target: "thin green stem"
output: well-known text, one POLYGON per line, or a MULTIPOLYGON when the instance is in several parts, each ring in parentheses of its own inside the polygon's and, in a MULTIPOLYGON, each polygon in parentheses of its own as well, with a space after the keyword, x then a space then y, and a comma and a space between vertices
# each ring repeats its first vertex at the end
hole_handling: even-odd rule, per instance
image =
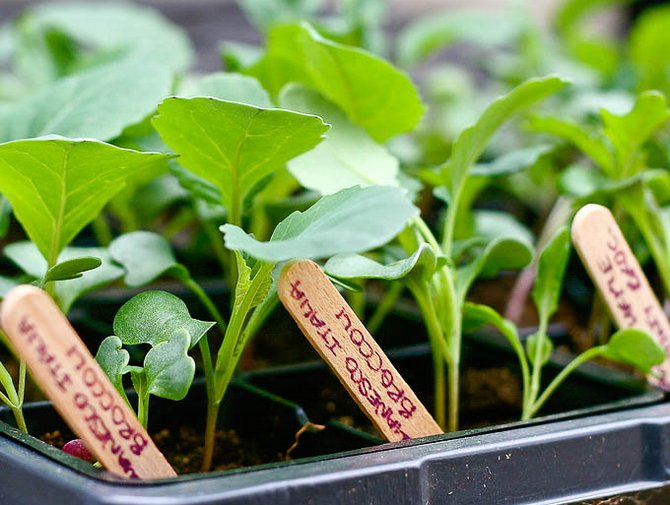
POLYGON ((356 315, 364 322, 365 320, 365 310, 366 300, 364 288, 360 291, 349 291, 347 294, 348 302, 350 306, 356 315))
POLYGON ((14 407, 10 406, 16 422, 17 424, 17 428, 27 435, 28 431, 22 407, 14 407))
POLYGON ((568 375, 582 364, 602 354, 604 349, 601 345, 587 350, 575 358, 565 367, 561 371, 552 381, 547 387, 542 394, 532 406, 527 413, 525 413, 521 420, 526 420, 534 417, 557 388, 565 379, 568 375))
POLYGON ((216 322, 219 330, 224 336, 228 325, 222 315, 212 300, 197 282, 190 276, 186 276, 179 279, 194 293, 216 322))
POLYGON ((220 407, 220 402, 210 401, 209 400, 207 407, 207 414, 204 438, 203 457, 201 468, 201 472, 207 472, 211 470, 214 450, 217 421, 220 407))
POLYGON ((140 393, 138 396, 138 419, 141 425, 146 429, 148 426, 148 414, 149 416, 148 408, 149 396, 148 394, 140 393))
POLYGON ((377 332, 389 314, 395 306, 405 287, 402 281, 396 281, 389 284, 383 296, 377 305, 367 324, 368 331, 373 335, 377 332))
POLYGON ((93 232, 96 238, 97 243, 101 246, 108 246, 111 242, 113 238, 112 232, 108 222, 105 217, 104 213, 100 212, 91 223, 92 225, 93 232))
POLYGON ((231 379, 242 350, 238 344, 248 316, 260 291, 265 284, 274 267, 273 263, 259 263, 252 274, 252 279, 246 292, 238 305, 234 309, 221 346, 218 352, 215 368, 215 397, 217 401, 221 401, 231 379))
POLYGON ((544 340, 546 337, 547 325, 548 323, 546 318, 540 318, 538 330, 535 335, 536 341, 533 359, 532 362, 532 372, 530 388, 525 404, 530 408, 533 406, 539 394, 541 377, 541 372, 543 365, 542 355, 544 350, 544 340))
POLYGON ((447 424, 446 402, 445 369, 444 371, 445 362, 450 363, 449 349, 446 342, 443 331, 436 313, 432 298, 427 286, 411 280, 408 285, 416 301, 425 323, 428 334, 433 363, 434 401, 434 414, 436 421, 440 427, 444 429, 447 424))

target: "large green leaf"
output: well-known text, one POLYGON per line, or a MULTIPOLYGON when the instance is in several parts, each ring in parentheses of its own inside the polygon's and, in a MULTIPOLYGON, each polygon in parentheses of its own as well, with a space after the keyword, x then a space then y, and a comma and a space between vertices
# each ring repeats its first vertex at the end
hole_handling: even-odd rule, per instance
POLYGON ((191 318, 185 303, 177 297, 164 291, 145 291, 133 297, 120 308, 113 321, 114 332, 124 344, 131 345, 146 343, 155 346, 169 339, 179 331, 184 329, 190 336, 191 342, 190 347, 195 346, 199 340, 215 323, 202 321, 191 318))
POLYGON ((397 177, 399 162, 385 148, 374 141, 362 128, 352 124, 337 106, 326 100, 317 92, 298 85, 288 85, 280 96, 281 107, 306 113, 316 114, 332 125, 326 140, 312 150, 290 161, 287 167, 304 187, 326 194, 331 194, 345 188, 358 185, 362 186, 375 185, 398 185, 397 177))
POLYGON ((423 114, 424 109, 417 91, 408 76, 384 60, 360 49, 343 45, 324 38, 306 23, 296 25, 283 25, 275 27, 270 33, 267 54, 247 72, 257 77, 275 97, 287 82, 298 82, 315 89, 342 109, 352 122, 365 128, 375 140, 382 141, 400 133, 413 130, 423 114))
POLYGON ((5 195, 12 205, 15 215, 27 233, 51 266, 55 264, 61 251, 77 234, 86 225, 94 219, 110 199, 123 188, 125 180, 137 172, 154 168, 155 163, 164 164, 170 156, 153 153, 142 153, 91 140, 76 140, 53 137, 10 142, 0 145, 0 192, 5 195))
POLYGON ((109 253, 113 259, 124 267, 125 271, 124 281, 128 286, 137 287, 147 285, 165 274, 170 273, 180 277, 187 277, 188 273, 184 266, 177 262, 169 242, 163 237, 155 233, 144 231, 135 231, 120 236, 113 240, 109 247, 109 253))
POLYGON ((615 115, 605 110, 601 112, 603 121, 604 131, 614 148, 620 173, 616 176, 632 175, 631 171, 625 172, 633 161, 633 157, 636 152, 670 117, 670 112, 664 95, 656 91, 648 91, 640 94, 631 110, 626 114, 622 116, 615 115))
MULTIPOLYGON (((58 264, 83 257, 91 257, 99 259, 102 263, 99 267, 82 273, 80 277, 57 282, 55 289, 55 295, 62 310, 67 313, 75 301, 85 294, 105 286, 122 277, 123 273, 122 269, 114 265, 107 249, 102 248, 67 247, 58 256, 58 264)), ((4 249, 4 254, 32 278, 41 279, 47 274, 47 262, 32 242, 22 241, 7 245, 4 249)))
POLYGON ((636 329, 629 328, 617 331, 603 348, 603 356, 614 361, 630 365, 640 370, 646 374, 650 373, 653 366, 660 365, 666 360, 666 355, 662 347, 656 342, 652 338, 647 332, 636 329))
POLYGON ((483 152, 489 140, 502 125, 519 112, 537 102, 555 93, 567 85, 567 81, 557 76, 546 77, 529 79, 515 88, 507 94, 497 99, 487 107, 475 124, 462 131, 454 142, 450 158, 442 170, 442 175, 446 186, 451 193, 461 185, 471 167, 478 159, 483 152))
POLYGON ((547 322, 557 309, 563 283, 563 278, 570 251, 570 234, 567 227, 562 227, 553 237, 540 254, 538 261, 537 274, 531 295, 537 309, 541 321, 547 322))
POLYGON ((240 222, 244 201, 260 183, 292 158, 312 148, 321 141, 328 128, 319 117, 278 109, 264 109, 238 103, 208 98, 169 98, 158 107, 158 115, 154 117, 153 123, 163 139, 180 157, 179 162, 190 171, 215 185, 221 192, 223 206, 228 210, 231 222, 240 222))
POLYGON ((257 80, 252 77, 234 73, 228 73, 218 72, 204 77, 197 81, 184 86, 180 91, 179 96, 186 97, 206 96, 253 105, 258 107, 269 108, 274 106, 268 93, 260 84, 257 80))
POLYGON ((184 70, 192 61, 193 51, 189 39, 178 26, 168 21, 155 10, 131 3, 96 1, 95 8, 86 2, 48 3, 33 8, 29 15, 42 25, 58 28, 88 48, 96 51, 97 55, 128 59, 144 63, 156 62, 175 70, 184 70))
POLYGON ((55 134, 73 138, 91 138, 107 141, 118 137, 126 127, 140 122, 154 111, 158 102, 170 94, 173 77, 169 69, 153 63, 129 63, 109 65, 69 77, 56 82, 28 100, 18 103, 3 113, 3 120, 0 124, 0 141, 6 141, 55 134))
POLYGON ((406 225, 409 220, 418 215, 418 210, 406 197, 403 190, 393 187, 372 186, 364 188, 355 187, 342 190, 336 194, 323 197, 314 205, 304 212, 295 212, 282 221, 276 228, 269 242, 260 242, 239 227, 228 224, 221 227, 227 248, 242 251, 256 258, 273 262, 277 262, 297 258, 323 258, 342 253, 354 253, 363 252, 382 245, 394 238, 406 225))

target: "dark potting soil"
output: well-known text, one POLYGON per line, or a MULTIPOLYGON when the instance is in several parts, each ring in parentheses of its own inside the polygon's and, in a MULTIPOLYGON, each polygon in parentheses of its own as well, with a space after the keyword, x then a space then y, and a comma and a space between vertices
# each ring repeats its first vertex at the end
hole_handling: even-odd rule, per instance
MULTIPOLYGON (((271 453, 255 440, 244 439, 233 429, 217 429, 212 471, 228 470, 243 467, 281 461, 287 458, 286 453, 271 453)), ((177 428, 164 428, 152 434, 152 438, 158 447, 179 475, 199 472, 203 454, 204 438, 202 433, 189 426, 181 426, 177 428)), ((48 444, 61 449, 69 441, 76 437, 70 432, 65 430, 56 430, 40 435, 39 439, 48 444)))
MULTIPOLYGON (((507 368, 496 368, 476 369, 464 369, 461 379, 460 429, 470 429, 518 421, 521 414, 522 392, 519 378, 507 368)), ((334 378, 323 385, 314 401, 309 403, 303 401, 301 404, 310 418, 317 422, 323 422, 333 419, 347 426, 381 437, 372 424, 339 382, 334 378)), ((432 393, 425 388, 412 388, 430 412, 434 412, 432 393)))

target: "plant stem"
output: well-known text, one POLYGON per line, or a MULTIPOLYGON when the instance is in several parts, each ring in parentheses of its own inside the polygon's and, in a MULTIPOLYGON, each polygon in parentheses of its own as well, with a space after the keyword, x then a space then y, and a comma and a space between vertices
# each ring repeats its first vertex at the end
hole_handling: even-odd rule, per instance
POLYGON ((368 321, 367 324, 368 331, 373 335, 378 331, 388 315, 394 307, 405 287, 401 281, 396 281, 389 284, 386 291, 368 321))
POLYGON ((540 318, 538 330, 535 335, 536 337, 535 350, 532 362, 532 371, 530 389, 527 400, 525 403, 528 408, 532 408, 539 394, 541 375, 541 371, 543 366, 542 359, 542 355, 544 348, 544 339, 547 338, 546 334, 548 322, 545 318, 540 318))
POLYGON ((113 236, 109 224, 106 219, 103 213, 101 211, 95 218, 92 222, 92 229, 97 241, 100 246, 107 246, 112 242, 113 236))
POLYGON ((547 387, 539 398, 529 410, 522 415, 522 420, 526 420, 531 418, 537 414, 537 413, 555 390, 569 374, 582 364, 602 354, 603 350, 602 346, 589 349, 578 356, 574 359, 565 367, 561 371, 552 381, 547 387))
POLYGON ((208 402, 204 440, 203 459, 201 466, 201 472, 207 472, 211 470, 215 441, 216 430, 218 415, 220 407, 220 402, 212 401, 214 399, 210 398, 208 402))
POLYGON ((198 298, 215 320, 222 335, 225 335, 227 327, 226 321, 212 300, 197 282, 190 276, 180 277, 180 279, 198 298))
POLYGON ((148 394, 140 393, 138 396, 138 419, 141 425, 147 430, 148 424, 148 406, 149 396, 148 394))

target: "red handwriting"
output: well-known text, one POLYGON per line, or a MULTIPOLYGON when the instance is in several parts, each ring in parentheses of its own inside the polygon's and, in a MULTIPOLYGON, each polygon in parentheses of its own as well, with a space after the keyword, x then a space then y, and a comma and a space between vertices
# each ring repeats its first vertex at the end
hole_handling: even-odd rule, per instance
MULTIPOLYGON (((72 402, 81 413, 91 435, 101 442, 101 447, 115 456, 120 467, 130 478, 139 478, 123 447, 119 443, 119 437, 129 442, 128 451, 139 457, 149 442, 144 435, 136 431, 126 416, 125 412, 98 376, 96 369, 90 366, 85 356, 76 346, 72 346, 65 355, 74 361, 74 370, 80 373, 80 383, 87 389, 83 391, 72 391, 72 377, 63 371, 63 365, 50 350, 44 338, 42 338, 25 315, 19 322, 19 331, 34 348, 40 362, 47 365, 54 382, 62 392, 71 394, 72 402), (103 419, 102 412, 106 413, 103 419)), ((69 363, 68 370, 73 365, 69 363)))
POLYGON ((301 285, 300 279, 291 283, 290 297, 297 301, 303 318, 314 329, 334 358, 341 359, 357 392, 369 402, 375 415, 404 440, 411 438, 403 429, 401 418, 410 419, 416 410, 416 405, 406 394, 390 366, 385 364, 381 353, 368 341, 364 332, 353 325, 351 316, 344 307, 337 313, 330 313, 343 325, 338 329, 331 328, 311 302, 301 285), (357 356, 347 355, 342 343, 347 338, 356 348, 357 356), (381 385, 384 389, 380 391, 369 378, 373 375, 377 378, 376 383, 381 385))

